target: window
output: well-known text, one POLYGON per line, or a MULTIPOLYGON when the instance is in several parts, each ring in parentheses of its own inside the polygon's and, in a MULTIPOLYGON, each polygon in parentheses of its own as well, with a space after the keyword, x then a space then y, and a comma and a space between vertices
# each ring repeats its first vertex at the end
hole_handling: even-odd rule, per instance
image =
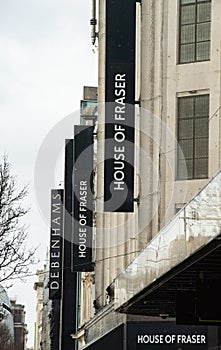
POLYGON ((180 0, 180 12, 179 35, 179 63, 184 63, 204 61, 210 59, 210 39, 211 17, 211 0, 180 0))
POLYGON ((208 153, 209 109, 209 95, 199 95, 195 96, 178 98, 178 141, 180 148, 178 151, 177 170, 177 179, 193 179, 208 178, 208 153))

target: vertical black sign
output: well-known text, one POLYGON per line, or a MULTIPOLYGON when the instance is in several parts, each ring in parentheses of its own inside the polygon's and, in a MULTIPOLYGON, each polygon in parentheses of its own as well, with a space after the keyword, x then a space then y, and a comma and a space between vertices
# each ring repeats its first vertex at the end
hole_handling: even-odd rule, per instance
POLYGON ((59 341, 60 323, 60 300, 52 300, 51 314, 50 323, 50 338, 51 340, 50 345, 50 349, 53 350, 59 350, 59 341))
POLYGON ((73 268, 74 271, 93 271, 92 256, 92 215, 93 199, 91 185, 92 187, 93 171, 93 126, 75 126, 74 131, 74 237, 73 268))
POLYGON ((136 10, 136 0, 112 0, 106 2, 106 55, 105 100, 105 153, 104 176, 104 211, 115 212, 132 212, 134 208, 133 198, 134 194, 134 115, 135 93, 135 44, 136 10))
POLYGON ((51 218, 50 241, 50 261, 49 284, 49 299, 61 299, 61 292, 62 270, 62 247, 63 225, 63 190, 59 189, 51 190, 51 218))
POLYGON ((72 271, 71 266, 71 262, 73 251, 73 210, 72 206, 73 200, 73 184, 72 180, 73 170, 73 139, 67 139, 65 146, 65 165, 64 188, 64 205, 65 209, 64 218, 63 252, 63 273, 62 294, 61 315, 60 338, 60 346, 59 350, 63 350, 76 349, 76 340, 72 339, 71 334, 75 334, 77 330, 76 308, 77 304, 77 273, 72 271))

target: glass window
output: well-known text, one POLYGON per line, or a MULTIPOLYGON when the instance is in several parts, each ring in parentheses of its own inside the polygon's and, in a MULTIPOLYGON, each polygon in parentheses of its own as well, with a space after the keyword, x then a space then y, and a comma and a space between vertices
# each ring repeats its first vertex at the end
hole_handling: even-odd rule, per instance
POLYGON ((179 134, 181 139, 192 139, 193 137, 193 120, 183 119, 185 120, 180 120, 179 125, 179 134))
POLYGON ((181 8, 181 23, 182 25, 189 24, 194 24, 195 22, 195 11, 196 7, 193 5, 191 6, 186 6, 181 8))
POLYGON ((210 44, 209 42, 206 42, 202 43, 198 43, 196 49, 196 61, 202 61, 207 60, 207 58, 210 53, 210 44))
POLYGON ((202 95, 198 96, 184 97, 178 99, 178 137, 179 149, 177 153, 177 179, 191 179, 204 178, 208 177, 208 136, 209 134, 208 130, 209 126, 209 95, 202 95))
MULTIPOLYGON (((209 4, 208 2, 206 3, 199 3, 197 6, 197 22, 203 22, 210 21, 211 19, 211 8, 210 10, 211 5, 209 1, 209 4)), ((189 5, 188 7, 190 7, 189 5)))
POLYGON ((195 128, 194 133, 195 131, 195 137, 208 137, 208 118, 196 118, 195 123, 195 128))
POLYGON ((189 43, 194 43, 195 37, 195 25, 187 25, 189 26, 184 26, 181 28, 181 32, 180 41, 182 44, 189 43))
POLYGON ((192 62, 194 61, 195 55, 195 45, 193 44, 188 44, 186 45, 182 45, 180 49, 180 54, 182 57, 183 63, 185 60, 185 63, 192 62))
POLYGON ((181 4, 183 5, 184 4, 190 4, 195 3, 195 0, 181 0, 181 4))
POLYGON ((210 59, 210 57, 211 17, 211 0, 180 0, 180 14, 179 37, 179 63, 187 63, 208 60, 210 59))

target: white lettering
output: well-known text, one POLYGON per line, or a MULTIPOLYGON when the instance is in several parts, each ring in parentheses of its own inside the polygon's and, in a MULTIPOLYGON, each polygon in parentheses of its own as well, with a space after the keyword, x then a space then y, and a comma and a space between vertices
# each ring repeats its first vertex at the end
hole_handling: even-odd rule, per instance
POLYGON ((60 202, 58 203, 53 203, 52 206, 52 212, 54 213, 58 213, 59 215, 60 211, 60 202))
POLYGON ((59 262, 51 262, 51 268, 59 268, 60 266, 59 262))
POLYGON ((115 181, 114 182, 114 190, 124 190, 124 182, 122 181, 119 182, 115 181))
POLYGON ((50 283, 50 289, 53 289, 51 290, 55 289, 59 289, 59 283, 56 281, 54 281, 50 283))

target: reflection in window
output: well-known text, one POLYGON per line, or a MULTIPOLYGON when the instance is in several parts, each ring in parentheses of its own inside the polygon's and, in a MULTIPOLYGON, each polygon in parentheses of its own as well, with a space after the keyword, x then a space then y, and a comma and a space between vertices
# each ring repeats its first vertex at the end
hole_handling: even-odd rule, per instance
POLYGON ((194 62, 200 61, 209 60, 210 56, 210 41, 211 19, 211 0, 180 0, 180 6, 179 41, 179 63, 183 63, 194 62))

